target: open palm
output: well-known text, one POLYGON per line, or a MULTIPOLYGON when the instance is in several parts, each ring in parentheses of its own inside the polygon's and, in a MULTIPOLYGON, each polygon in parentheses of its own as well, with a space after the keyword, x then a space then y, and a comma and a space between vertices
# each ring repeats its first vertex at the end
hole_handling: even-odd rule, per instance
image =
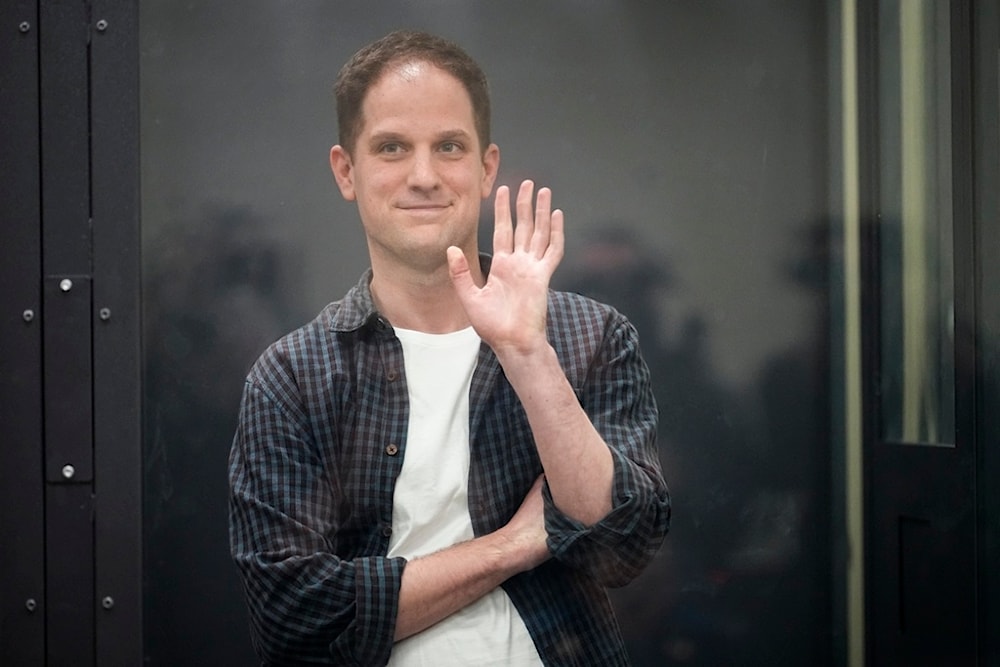
POLYGON ((509 187, 501 185, 496 192, 493 259, 487 281, 481 289, 474 284, 465 255, 455 246, 447 250, 452 281, 472 325, 480 336, 498 354, 506 351, 529 353, 546 342, 545 329, 549 285, 551 277, 563 256, 564 248, 563 214, 561 210, 551 211, 551 191, 547 188, 539 189, 537 198, 533 198, 534 183, 527 179, 521 184, 516 201, 516 227, 511 216, 509 187))

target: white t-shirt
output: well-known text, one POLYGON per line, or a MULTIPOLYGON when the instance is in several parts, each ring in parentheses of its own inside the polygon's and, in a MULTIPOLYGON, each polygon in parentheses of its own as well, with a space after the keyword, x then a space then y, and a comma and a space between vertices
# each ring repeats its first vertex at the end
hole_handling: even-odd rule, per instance
MULTIPOLYGON (((416 558, 474 538, 468 507, 469 447, 469 392, 481 340, 471 327, 451 334, 430 334, 396 328, 396 335, 402 343, 410 412, 403 465, 395 487, 389 557, 416 558)), ((525 625, 506 593, 499 587, 481 599, 427 629, 394 645, 389 665, 395 667, 456 667, 470 665, 524 666, 542 664, 525 625)))

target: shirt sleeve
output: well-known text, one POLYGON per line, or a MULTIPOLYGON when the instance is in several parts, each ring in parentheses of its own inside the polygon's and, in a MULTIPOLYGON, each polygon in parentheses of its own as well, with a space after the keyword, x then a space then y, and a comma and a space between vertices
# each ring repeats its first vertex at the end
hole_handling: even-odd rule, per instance
POLYGON ((555 506, 546 484, 543 494, 546 508, 545 517, 549 549, 556 559, 587 574, 606 587, 624 586, 642 571, 658 550, 669 527, 671 508, 669 493, 663 478, 656 443, 658 416, 648 368, 641 355, 636 330, 624 317, 618 315, 612 319, 599 351, 592 362, 579 394, 581 403, 612 452, 614 465, 611 511, 598 523, 588 526, 566 515, 555 506))
POLYGON ((254 382, 246 382, 237 430, 230 455, 230 539, 232 556, 240 571, 249 610, 251 634, 257 652, 266 665, 304 664, 385 665, 391 652, 404 559, 373 557, 341 558, 336 551, 338 493, 304 424, 305 416, 288 401, 279 401, 254 382))

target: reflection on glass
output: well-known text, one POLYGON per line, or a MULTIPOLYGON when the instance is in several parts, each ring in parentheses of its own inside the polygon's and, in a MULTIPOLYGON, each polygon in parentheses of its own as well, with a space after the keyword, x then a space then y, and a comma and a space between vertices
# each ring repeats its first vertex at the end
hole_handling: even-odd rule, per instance
POLYGON ((882 435, 885 441, 945 445, 954 442, 954 403, 953 280, 950 36, 949 5, 935 0, 881 0, 880 5, 880 173, 882 321, 881 344, 882 435))
MULTIPOLYGON (((280 3, 272 0, 141 1, 140 6, 145 364, 144 579, 145 667, 255 664, 242 590, 228 552, 226 464, 246 368, 266 343, 308 319, 355 283, 368 261, 356 207, 340 200, 325 163, 336 130, 330 87, 337 68, 362 43, 397 26, 425 27, 468 45, 487 67, 494 103, 494 126, 507 185, 529 175, 546 181, 573 219, 557 287, 596 296, 625 312, 637 328, 660 408, 659 447, 677 508, 665 546, 638 581, 610 592, 633 666, 836 665, 837 591, 842 587, 833 517, 841 499, 831 471, 829 290, 830 234, 825 184, 838 176, 827 160, 826 10, 818 3, 687 3, 586 3, 570 0, 510 3, 417 3, 407 0, 280 3)), ((483 247, 491 247, 492 203, 484 205, 483 247)))

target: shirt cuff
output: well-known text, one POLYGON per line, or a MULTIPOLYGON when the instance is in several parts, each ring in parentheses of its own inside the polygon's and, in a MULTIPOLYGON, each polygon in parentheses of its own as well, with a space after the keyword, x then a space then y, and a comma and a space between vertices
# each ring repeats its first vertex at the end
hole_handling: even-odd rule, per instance
POLYGON ((336 664, 355 665, 384 665, 388 662, 392 649, 398 608, 401 579, 406 560, 402 558, 365 558, 356 560, 355 583, 355 599, 356 605, 354 621, 343 631, 329 647, 336 664))

